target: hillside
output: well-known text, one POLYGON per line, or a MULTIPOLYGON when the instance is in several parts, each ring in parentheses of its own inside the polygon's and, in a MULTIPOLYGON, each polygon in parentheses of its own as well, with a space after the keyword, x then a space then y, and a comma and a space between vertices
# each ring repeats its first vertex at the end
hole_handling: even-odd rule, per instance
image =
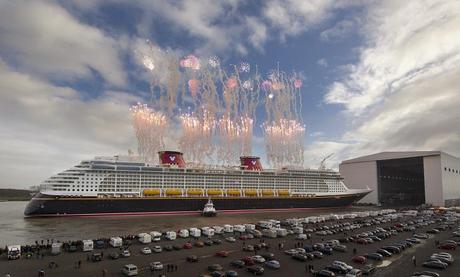
POLYGON ((19 200, 29 200, 31 197, 30 192, 29 190, 17 189, 0 189, 0 200, 18 201, 19 200))

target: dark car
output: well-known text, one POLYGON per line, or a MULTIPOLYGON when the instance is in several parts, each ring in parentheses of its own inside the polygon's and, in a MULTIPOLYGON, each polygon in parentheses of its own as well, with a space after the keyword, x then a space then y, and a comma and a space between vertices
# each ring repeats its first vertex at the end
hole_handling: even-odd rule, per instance
POLYGON ((176 250, 181 250, 182 248, 182 246, 175 244, 174 246, 173 244, 173 249, 176 250))
POLYGON ((338 244, 340 245, 336 245, 332 246, 332 249, 339 252, 345 252, 347 251, 347 247, 344 245, 338 244))
POLYGON ((334 272, 327 270, 319 270, 321 271, 317 271, 312 274, 316 277, 332 277, 336 276, 334 272))
POLYGON ((377 252, 376 253, 380 254, 385 257, 391 257, 392 255, 392 253, 384 249, 379 249, 375 251, 377 252))
POLYGON ((252 245, 246 245, 243 247, 243 251, 247 251, 250 252, 254 251, 254 246, 252 245))
POLYGON ((325 247, 319 250, 319 251, 323 253, 324 254, 328 255, 332 255, 333 253, 333 249, 330 247, 325 247))
POLYGON ((383 260, 383 255, 382 255, 378 253, 369 253, 371 254, 367 254, 366 257, 371 260, 374 260, 379 261, 383 260))
POLYGON ((436 277, 440 277, 440 274, 436 273, 437 272, 427 271, 423 271, 421 272, 416 272, 411 275, 414 276, 427 276, 436 277))
POLYGON ((225 277, 235 277, 239 276, 237 272, 232 270, 227 271, 225 273, 225 277))
POLYGON ((430 268, 445 269, 447 268, 447 264, 438 260, 429 260, 431 261, 424 262, 422 265, 422 266, 430 268))
POLYGON ((332 271, 332 272, 340 274, 346 274, 348 271, 348 269, 346 268, 336 264, 332 264, 332 265, 326 267, 326 270, 332 271))
POLYGON ((199 259, 198 256, 194 255, 191 255, 186 257, 186 261, 191 262, 198 262, 199 259))
POLYGON ((229 264, 233 267, 239 268, 243 268, 245 266, 245 262, 241 260, 234 260, 229 264))
POLYGON ((213 243, 218 245, 222 243, 222 240, 218 239, 212 239, 212 241, 213 243))
POLYGON ((444 243, 446 244, 442 244, 438 246, 439 249, 450 250, 454 250, 456 249, 456 245, 451 243, 444 243))
POLYGON ((246 272, 247 271, 255 275, 262 275, 264 272, 264 268, 260 266, 250 266, 246 268, 246 272))
POLYGON ((222 271, 223 269, 222 265, 218 264, 213 264, 208 266, 208 270, 211 272, 218 271, 222 271))
POLYGON ((167 251, 172 251, 174 249, 173 246, 174 245, 166 245, 162 248, 167 251))
POLYGON ((440 232, 440 231, 436 229, 432 229, 425 232, 431 234, 436 234, 440 232))
POLYGON ((374 271, 375 273, 376 268, 372 265, 365 265, 361 270, 364 275, 371 275, 374 271))
POLYGON ((393 246, 384 246, 386 247, 382 247, 382 249, 386 250, 393 254, 399 254, 401 252, 400 248, 393 246))
POLYGON ((210 246, 214 244, 212 240, 206 240, 204 243, 205 245, 210 246))
POLYGON ((111 252, 109 255, 109 258, 115 260, 119 258, 119 254, 115 252, 111 252))
POLYGON ((194 245, 197 247, 201 247, 200 248, 204 246, 204 243, 201 241, 196 241, 194 245))
POLYGON ((102 261, 102 254, 100 253, 93 253, 91 256, 91 261, 93 262, 97 262, 102 261))
POLYGON ((306 255, 299 253, 297 253, 293 255, 292 258, 296 260, 304 262, 308 261, 308 257, 306 255))
POLYGON ((266 260, 269 261, 274 259, 275 258, 275 254, 268 252, 264 253, 259 254, 266 260))
POLYGON ((221 271, 214 271, 209 274, 213 277, 225 277, 225 273, 221 271))
POLYGON ((321 259, 323 257, 323 253, 322 253, 318 251, 314 251, 310 253, 313 254, 315 258, 321 259))

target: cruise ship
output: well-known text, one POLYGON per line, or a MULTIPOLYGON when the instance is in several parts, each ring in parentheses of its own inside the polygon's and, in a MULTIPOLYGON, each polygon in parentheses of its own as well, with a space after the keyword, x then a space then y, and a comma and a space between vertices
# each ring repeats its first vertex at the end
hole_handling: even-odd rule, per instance
POLYGON ((331 170, 322 170, 286 168, 268 170, 263 169, 259 158, 251 156, 240 157, 240 166, 228 167, 186 165, 182 153, 175 151, 160 151, 159 156, 159 164, 151 164, 134 160, 130 157, 97 157, 91 160, 87 160, 44 181, 40 186, 39 192, 29 202, 24 213, 26 217, 71 216, 147 215, 152 214, 199 214, 210 198, 219 212, 236 212, 282 211, 286 210, 349 206, 369 193, 370 189, 347 189, 339 173, 331 170))

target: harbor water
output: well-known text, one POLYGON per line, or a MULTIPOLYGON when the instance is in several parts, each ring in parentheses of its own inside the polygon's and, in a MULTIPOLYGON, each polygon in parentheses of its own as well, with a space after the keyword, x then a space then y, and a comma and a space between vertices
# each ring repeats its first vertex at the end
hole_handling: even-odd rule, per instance
POLYGON ((92 239, 122 235, 137 234, 142 232, 176 230, 183 228, 255 222, 266 219, 280 219, 294 217, 303 217, 321 214, 345 212, 357 211, 361 208, 319 209, 314 209, 310 211, 300 212, 255 213, 245 214, 220 214, 216 217, 203 217, 199 215, 139 216, 131 216, 119 217, 115 216, 107 217, 69 217, 47 218, 24 218, 23 214, 25 206, 27 205, 27 201, 20 201, 12 202, 0 202, 0 246, 15 244, 32 244, 36 241, 51 239, 63 241, 70 240, 92 239))

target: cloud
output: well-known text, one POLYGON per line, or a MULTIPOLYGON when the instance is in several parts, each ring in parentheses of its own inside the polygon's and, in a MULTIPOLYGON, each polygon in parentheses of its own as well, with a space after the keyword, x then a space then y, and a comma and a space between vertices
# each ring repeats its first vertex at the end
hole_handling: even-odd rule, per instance
POLYGON ((117 91, 108 91, 96 98, 89 100, 82 99, 79 92, 67 87, 59 87, 48 82, 14 70, 0 60, 0 89, 2 97, 0 103, 0 115, 2 122, 0 129, 0 173, 2 180, 0 186, 9 187, 27 187, 31 185, 35 185, 52 174, 65 169, 84 159, 91 158, 95 155, 112 155, 116 153, 127 153, 128 149, 135 147, 135 141, 130 123, 129 110, 129 105, 138 99, 126 93, 117 91))
POLYGON ((259 20, 255 17, 250 16, 246 18, 246 24, 248 28, 249 36, 249 40, 252 46, 260 51, 263 51, 263 47, 268 38, 267 28, 266 25, 259 20))
POLYGON ((322 58, 318 60, 317 63, 319 66, 324 67, 328 67, 328 63, 326 59, 324 58, 322 58))
MULTIPOLYGON (((362 27, 367 41, 366 46, 362 48, 359 61, 355 64, 348 65, 346 73, 341 80, 333 83, 325 97, 325 102, 342 105, 345 109, 343 116, 349 117, 349 131, 344 134, 339 143, 345 143, 344 147, 337 149, 340 160, 381 151, 443 150, 460 157, 460 125, 457 120, 460 116, 460 39, 460 3, 456 1, 433 1, 429 2, 409 1, 385 1, 369 6, 365 23, 362 27)), ((330 142, 322 140, 323 151, 329 151, 330 142)))
POLYGON ((338 41, 344 38, 352 32, 356 27, 356 22, 352 20, 343 20, 339 22, 334 26, 321 32, 320 35, 321 40, 326 41, 338 41))
POLYGON ((25 71, 59 81, 66 80, 71 81, 84 78, 93 78, 93 70, 97 72, 112 86, 122 86, 126 84, 126 77, 123 71, 123 67, 118 55, 117 42, 97 28, 81 23, 60 6, 49 1, 0 1, 0 54, 11 62, 18 65, 25 71))
POLYGON ((359 64, 348 66, 348 71, 343 80, 332 85, 325 99, 327 103, 334 103, 343 104, 349 112, 358 115, 378 104, 387 96, 396 92, 407 84, 421 77, 429 76, 438 72, 448 70, 452 63, 460 53, 460 15, 460 3, 453 1, 435 1, 428 3, 416 1, 385 1, 369 7, 367 24, 363 27, 369 47, 362 49, 359 64), (414 16, 406 16, 411 13, 414 16))

